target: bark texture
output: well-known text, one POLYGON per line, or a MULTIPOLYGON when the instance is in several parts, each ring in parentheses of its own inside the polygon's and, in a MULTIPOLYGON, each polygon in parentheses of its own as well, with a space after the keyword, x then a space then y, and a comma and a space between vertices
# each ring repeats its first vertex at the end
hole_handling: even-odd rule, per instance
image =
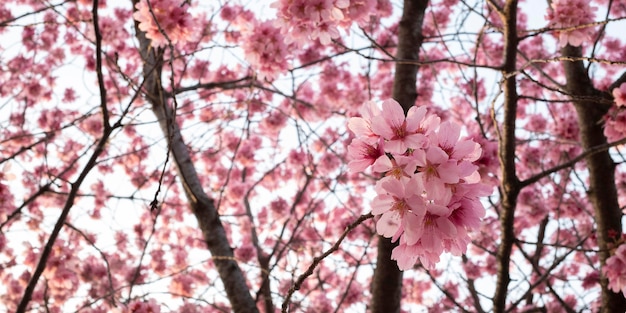
POLYGON ((143 60, 144 88, 145 96, 158 120, 161 128, 168 141, 169 148, 178 172, 178 176, 183 186, 192 211, 203 234, 203 238, 211 254, 231 305, 232 312, 241 313, 258 312, 255 301, 251 295, 244 276, 236 261, 231 247, 215 206, 214 200, 207 195, 203 189, 187 147, 184 142, 172 108, 168 103, 163 90, 161 80, 161 74, 163 67, 163 56, 162 51, 151 46, 150 40, 146 38, 145 33, 139 30, 136 23, 135 27, 139 44, 140 52, 143 60))
MULTIPOLYGON (((595 89, 583 62, 579 59, 582 55, 581 47, 573 47, 568 45, 561 50, 563 56, 571 57, 572 61, 562 61, 566 76, 566 88, 577 111, 580 134, 580 140, 585 150, 598 146, 606 144, 607 140, 603 131, 603 118, 612 105, 612 98, 607 94, 595 89)), ((610 255, 609 250, 615 239, 610 233, 622 234, 622 227, 621 223, 622 213, 618 203, 617 192, 614 176, 615 164, 608 150, 589 155, 585 159, 589 172, 589 187, 588 196, 593 206, 597 228, 597 240, 600 251, 599 257, 602 268, 610 255)), ((615 293, 608 289, 608 281, 605 277, 601 277, 602 297, 602 312, 626 312, 626 300, 622 293, 615 293)))
POLYGON ((517 0, 508 0, 502 8, 498 8, 504 26, 504 62, 502 67, 504 99, 504 118, 499 133, 499 159, 501 167, 500 185, 501 207, 499 214, 501 228, 500 243, 497 253, 497 267, 498 271, 496 288, 493 300, 493 312, 506 312, 506 302, 510 280, 510 273, 509 268, 512 248, 515 242, 514 222, 517 200, 521 187, 516 173, 515 158, 516 136, 515 138, 518 95, 516 87, 516 66, 518 38, 516 33, 517 19, 517 0))
MULTIPOLYGON (((406 113, 415 103, 417 97, 416 78, 419 67, 417 63, 419 59, 419 51, 423 42, 422 29, 425 11, 429 0, 405 0, 402 15, 398 29, 398 46, 396 54, 396 63, 392 97, 400 103, 406 113)), ((402 291, 402 272, 398 268, 396 262, 391 260, 391 253, 396 244, 391 243, 390 239, 379 236, 378 247, 377 266, 374 273, 372 288, 372 296, 370 307, 371 313, 391 313, 400 312, 402 291)))

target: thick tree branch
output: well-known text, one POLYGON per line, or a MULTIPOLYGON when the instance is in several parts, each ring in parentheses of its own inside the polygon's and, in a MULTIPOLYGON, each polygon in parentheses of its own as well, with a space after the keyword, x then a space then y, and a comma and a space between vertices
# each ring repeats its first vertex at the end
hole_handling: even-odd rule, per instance
MULTIPOLYGON (((145 33, 138 28, 138 23, 135 23, 136 35, 139 42, 140 53, 144 62, 145 96, 151 104, 154 113, 164 134, 168 139, 168 144, 175 163, 178 174, 191 208, 198 222, 199 227, 202 231, 204 240, 213 257, 214 262, 223 284, 233 312, 241 313, 258 312, 255 302, 251 295, 244 276, 235 258, 224 228, 219 217, 214 200, 207 195, 203 189, 187 147, 183 140, 179 126, 176 122, 173 109, 168 104, 166 96, 162 86, 160 76, 163 66, 163 59, 162 52, 151 46, 151 41, 147 38, 145 33)), ((133 5, 138 2, 134 0, 133 5)))
POLYGON ((504 27, 504 61, 502 74, 504 78, 503 87, 504 97, 504 118, 499 135, 499 157, 501 168, 501 207, 500 218, 501 230, 500 245, 497 252, 497 261, 498 275, 496 288, 493 300, 493 311, 498 313, 505 312, 510 278, 509 268, 512 249, 515 241, 514 220, 517 197, 521 189, 516 172, 515 158, 516 140, 516 124, 518 95, 516 88, 516 66, 518 41, 516 28, 517 24, 517 0, 508 0, 504 5, 502 16, 504 27))
MULTIPOLYGON (((597 153, 590 154, 585 158, 589 172, 589 190, 588 195, 594 208, 597 231, 597 240, 599 248, 600 267, 603 267, 609 255, 610 245, 616 240, 611 233, 622 234, 621 220, 622 212, 617 200, 617 190, 614 177, 615 165, 608 151, 604 150, 597 153)), ((562 64, 565 71, 567 91, 573 96, 572 100, 577 112, 580 131, 580 139, 583 147, 587 150, 607 144, 602 121, 611 106, 610 95, 595 89, 582 61, 563 61, 562 64), (580 100, 581 96, 589 100, 580 100)), ((608 289, 608 281, 605 277, 601 277, 600 282, 602 289, 602 312, 626 312, 626 300, 621 293, 615 293, 608 289)), ((561 50, 564 56, 576 59, 581 57, 583 50, 579 47, 573 47, 568 45, 561 50)))
POLYGON ((419 61, 419 53, 423 41, 422 28, 426 8, 428 4, 428 0, 404 0, 403 14, 398 27, 398 46, 395 58, 396 62, 392 97, 400 103, 406 113, 409 109, 415 105, 415 101, 417 97, 416 82, 417 73, 419 69, 419 65, 413 62, 419 61))

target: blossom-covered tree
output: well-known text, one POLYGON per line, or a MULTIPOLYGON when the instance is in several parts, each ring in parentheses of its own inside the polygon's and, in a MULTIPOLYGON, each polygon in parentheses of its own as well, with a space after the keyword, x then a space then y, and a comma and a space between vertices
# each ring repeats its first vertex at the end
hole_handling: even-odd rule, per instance
POLYGON ((623 151, 626 140, 626 5, 623 1, 417 0, 279 0, 265 1, 105 0, 43 1, 0 1, 0 312, 420 312, 626 312, 626 236, 623 227, 626 187, 623 151))

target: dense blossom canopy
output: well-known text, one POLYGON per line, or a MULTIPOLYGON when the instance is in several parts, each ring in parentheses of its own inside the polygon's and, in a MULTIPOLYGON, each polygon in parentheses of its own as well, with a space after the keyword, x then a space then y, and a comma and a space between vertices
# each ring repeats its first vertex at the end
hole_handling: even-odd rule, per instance
POLYGON ((626 312, 626 238, 622 222, 626 200, 626 38, 626 6, 623 1, 447 0, 336 0, 200 1, 188 0, 66 1, 0 0, 0 312, 394 312, 626 312))

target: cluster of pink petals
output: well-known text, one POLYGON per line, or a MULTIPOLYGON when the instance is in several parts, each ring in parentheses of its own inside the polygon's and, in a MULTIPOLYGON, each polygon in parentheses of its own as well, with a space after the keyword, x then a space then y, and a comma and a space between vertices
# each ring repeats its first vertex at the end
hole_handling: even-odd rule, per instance
POLYGON ((626 244, 621 244, 616 250, 614 254, 606 260, 606 263, 602 269, 603 275, 608 279, 609 283, 609 288, 615 292, 621 292, 626 295, 626 244))
POLYGON ((244 32, 246 37, 242 46, 244 50, 246 58, 257 72, 258 78, 262 80, 266 79, 270 80, 274 79, 277 75, 284 72, 288 69, 289 59, 288 45, 284 41, 280 29, 276 27, 270 21, 262 22, 255 21, 253 27, 250 27, 244 32))
POLYGON ((622 83, 619 87, 613 89, 612 92, 616 106, 612 108, 606 116, 604 132, 605 135, 610 142, 616 141, 626 137, 626 110, 623 108, 626 107, 626 83, 622 83))
POLYGON ((170 44, 176 44, 180 42, 184 42, 190 38, 192 24, 191 17, 182 1, 178 0, 148 0, 140 0, 136 5, 137 11, 133 14, 133 18, 139 22, 139 29, 145 32, 147 37, 152 40, 152 45, 156 47, 163 46, 170 44), (167 36, 163 36, 163 31, 167 36))
POLYGON ((277 1, 271 5, 278 10, 278 22, 288 36, 286 39, 301 44, 311 39, 314 40, 318 39, 323 44, 329 44, 333 38, 339 38, 338 23, 344 17, 341 9, 347 7, 349 0, 315 0, 311 1, 305 0, 296 0, 294 1, 277 1))
POLYGON ((400 270, 409 269, 419 261, 426 267, 434 267, 443 252, 450 252, 457 255, 465 253, 469 240, 468 231, 476 229, 485 213, 484 207, 478 198, 490 194, 491 188, 480 182, 479 167, 473 163, 481 156, 482 151, 479 144, 469 139, 460 139, 461 126, 449 121, 441 122, 438 116, 426 113, 426 107, 412 107, 406 114, 396 101, 390 99, 382 102, 382 110, 373 102, 366 103, 361 109, 361 117, 351 117, 348 126, 357 136, 348 147, 350 171, 360 172, 369 169, 383 177, 375 185, 376 196, 372 202, 372 214, 378 217, 376 228, 378 233, 395 241, 399 240, 399 246, 393 250, 392 259, 397 260, 400 270))
POLYGON ((572 46, 580 46, 583 42, 591 41, 594 30, 592 27, 576 28, 576 26, 588 24, 594 22, 596 8, 590 6, 590 2, 586 0, 552 0, 552 11, 548 13, 547 18, 550 22, 550 26, 556 28, 574 28, 570 30, 559 31, 559 46, 563 47, 569 44, 572 46))
POLYGON ((278 22, 287 38, 288 41, 303 44, 310 40, 314 40, 318 39, 322 44, 329 44, 331 40, 339 37, 338 27, 344 19, 344 10, 348 10, 351 5, 351 0, 279 0, 270 5, 278 11, 278 22))
POLYGON ((618 107, 621 107, 626 106, 626 83, 622 83, 618 88, 614 88, 612 92, 613 98, 614 96, 614 101, 618 107))

